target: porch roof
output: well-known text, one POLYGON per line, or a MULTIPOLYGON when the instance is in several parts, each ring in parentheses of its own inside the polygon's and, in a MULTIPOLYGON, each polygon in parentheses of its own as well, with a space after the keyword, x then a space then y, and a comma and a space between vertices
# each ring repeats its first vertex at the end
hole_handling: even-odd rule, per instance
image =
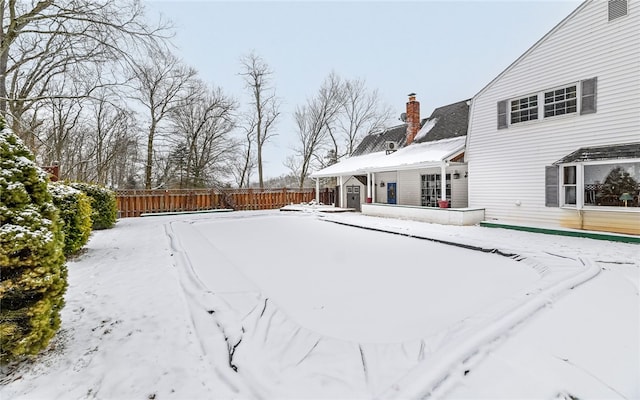
POLYGON ((602 160, 625 159, 633 159, 640 158, 640 142, 635 143, 631 143, 615 145, 601 146, 587 147, 581 148, 555 162, 554 165, 577 162, 582 162, 602 160))
POLYGON ((402 148, 390 154, 382 151, 351 157, 333 165, 310 174, 311 178, 330 177, 364 174, 371 172, 376 172, 411 169, 439 166, 443 162, 460 153, 465 147, 466 136, 451 138, 430 142, 416 143, 402 148))

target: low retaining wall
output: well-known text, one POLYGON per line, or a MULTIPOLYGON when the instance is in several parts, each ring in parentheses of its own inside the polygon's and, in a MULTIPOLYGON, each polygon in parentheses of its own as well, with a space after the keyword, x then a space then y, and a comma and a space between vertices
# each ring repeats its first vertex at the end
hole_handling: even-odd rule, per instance
POLYGON ((375 204, 362 204, 362 214, 366 215, 395 218, 415 220, 446 225, 475 225, 484 220, 485 210, 476 208, 438 208, 401 205, 375 204))

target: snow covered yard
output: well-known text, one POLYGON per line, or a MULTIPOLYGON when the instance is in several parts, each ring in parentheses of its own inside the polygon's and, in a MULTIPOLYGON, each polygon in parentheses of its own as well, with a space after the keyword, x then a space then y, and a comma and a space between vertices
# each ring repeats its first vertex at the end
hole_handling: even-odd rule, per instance
POLYGON ((69 264, 69 286, 61 331, 49 351, 33 363, 4 373, 0 394, 1 398, 403 398, 426 395, 450 398, 556 398, 570 395, 580 398, 640 398, 639 302, 638 291, 640 246, 477 227, 455 227, 368 217, 357 214, 280 213, 276 211, 153 217, 120 220, 115 229, 93 233, 87 252, 69 264), (465 247, 445 245, 418 237, 454 243, 465 247))

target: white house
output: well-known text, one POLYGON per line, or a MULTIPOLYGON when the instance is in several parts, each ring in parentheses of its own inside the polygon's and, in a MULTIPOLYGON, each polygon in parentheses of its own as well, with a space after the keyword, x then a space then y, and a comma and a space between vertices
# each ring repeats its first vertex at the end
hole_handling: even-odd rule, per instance
POLYGON ((409 218, 434 222, 464 225, 478 223, 483 217, 483 210, 468 210, 467 167, 464 158, 470 101, 465 100, 435 109, 429 118, 420 120, 419 105, 414 94, 410 94, 406 115, 406 123, 377 134, 371 134, 364 138, 350 158, 311 174, 311 178, 336 177, 338 182, 338 205, 361 211, 366 214, 409 218))
POLYGON ((563 227, 633 234, 640 234, 639 184, 640 180, 640 0, 587 0, 476 95, 472 102, 465 157, 469 170, 469 206, 485 208, 485 219, 514 224, 563 227))

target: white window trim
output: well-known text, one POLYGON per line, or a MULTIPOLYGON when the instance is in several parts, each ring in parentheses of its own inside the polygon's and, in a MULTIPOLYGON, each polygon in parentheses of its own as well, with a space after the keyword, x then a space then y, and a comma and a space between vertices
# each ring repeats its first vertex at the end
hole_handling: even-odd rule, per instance
MULTIPOLYGON (((560 194, 559 198, 560 202, 560 207, 564 208, 577 209, 581 209, 583 206, 583 196, 579 196, 580 189, 584 190, 584 183, 579 180, 582 175, 581 169, 581 164, 577 163, 568 163, 566 164, 561 164, 559 170, 560 177, 559 178, 560 194), (565 187, 566 187, 564 179, 565 178, 564 169, 566 167, 576 167, 576 204, 567 204, 565 200, 565 187)), ((573 185, 572 183, 567 185, 573 185)))
POLYGON ((551 119, 558 120, 575 117, 580 115, 582 96, 581 80, 569 83, 549 88, 536 92, 531 93, 527 95, 522 95, 507 99, 507 127, 525 126, 531 124, 551 119), (566 114, 547 117, 544 116, 544 96, 546 92, 553 91, 560 89, 571 87, 572 86, 576 86, 576 112, 566 114), (522 122, 511 123, 511 102, 527 97, 531 97, 533 96, 537 96, 538 118, 522 122))
POLYGON ((564 209, 593 211, 616 212, 621 212, 640 213, 640 207, 629 207, 601 206, 585 206, 584 203, 584 167, 592 165, 601 165, 621 163, 640 163, 640 158, 635 158, 631 159, 615 159, 592 161, 573 163, 559 164, 559 188, 560 186, 559 200, 560 208, 564 209), (564 167, 576 166, 576 205, 565 204, 564 181, 564 167))
POLYGON ((533 93, 529 95, 525 95, 513 98, 507 101, 507 126, 512 126, 525 124, 530 123, 537 121, 541 119, 540 109, 540 100, 541 98, 540 93, 533 93), (537 107, 538 114, 536 119, 531 119, 524 121, 513 123, 511 122, 512 106, 512 102, 521 100, 524 98, 529 98, 532 97, 536 97, 537 101, 537 107))
POLYGON ((577 82, 545 90, 539 93, 539 102, 538 101, 540 119, 562 117, 574 114, 579 114, 580 110, 581 87, 580 82, 577 82), (572 113, 568 113, 560 115, 556 115, 545 117, 545 93, 562 89, 566 89, 575 85, 576 91, 576 111, 572 113), (542 99, 542 104, 540 101, 542 99))

